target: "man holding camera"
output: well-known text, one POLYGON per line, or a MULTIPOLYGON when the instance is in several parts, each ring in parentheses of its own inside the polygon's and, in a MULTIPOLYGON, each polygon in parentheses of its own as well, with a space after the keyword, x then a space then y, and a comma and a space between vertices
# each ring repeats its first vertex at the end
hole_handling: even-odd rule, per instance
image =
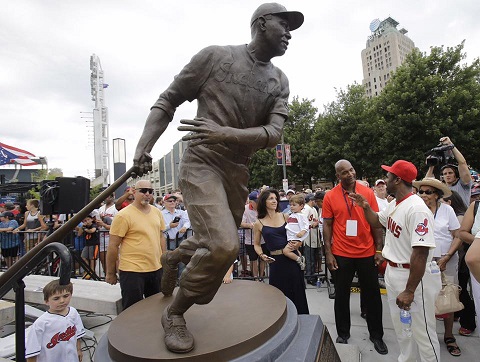
MULTIPOLYGON (((458 164, 458 166, 451 164, 447 164, 441 167, 441 175, 443 176, 443 180, 448 186, 452 190, 456 191, 461 197, 466 207, 470 206, 470 196, 473 183, 467 163, 464 157, 458 149, 454 145, 449 137, 442 137, 440 140, 440 144, 446 146, 452 146, 452 152, 454 157, 458 164)), ((425 177, 434 177, 434 165, 430 165, 425 177)))

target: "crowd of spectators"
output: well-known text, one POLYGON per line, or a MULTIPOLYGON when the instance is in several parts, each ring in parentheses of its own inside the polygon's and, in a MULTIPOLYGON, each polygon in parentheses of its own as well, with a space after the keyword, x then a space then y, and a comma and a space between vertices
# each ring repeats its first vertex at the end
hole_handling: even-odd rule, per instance
MULTIPOLYGON (((480 200, 480 181, 471 174, 464 157, 447 136, 439 142, 453 147, 452 152, 456 162, 438 166, 441 175, 435 179, 435 168, 430 165, 423 179, 413 182, 412 193, 417 193, 433 215, 436 247, 433 253, 433 259, 447 276, 448 281, 462 286, 460 298, 465 308, 457 313, 437 316, 445 322, 444 340, 449 352, 454 356, 462 355, 454 337, 454 322, 459 321, 458 335, 469 336, 475 332, 480 306, 480 284, 478 280, 480 232, 480 215, 477 211, 480 200)), ((322 261, 326 263, 333 272, 350 259, 357 261, 360 256, 352 246, 346 245, 340 254, 341 241, 332 228, 336 207, 343 205, 351 213, 355 205, 347 196, 332 202, 334 192, 328 188, 307 189, 296 190, 293 185, 286 190, 278 190, 278 208, 286 216, 285 223, 290 242, 300 245, 294 249, 281 251, 284 256, 294 259, 308 284, 315 285, 323 270, 322 261), (330 244, 334 245, 336 256, 332 257, 330 244), (326 251, 324 244, 326 234, 329 246, 326 251)), ((10 203, 0 204, 0 240, 3 268, 8 268, 40 241, 48 231, 60 227, 66 219, 66 215, 42 215, 39 209, 39 200, 32 199, 27 201, 24 208, 19 204, 10 203)), ((88 269, 105 272, 110 229, 112 222, 119 211, 128 207, 135 201, 136 187, 128 187, 122 196, 116 200, 112 194, 76 228, 71 243, 72 249, 84 258, 87 267, 76 264, 77 273, 88 278, 88 269)), ((258 220, 258 200, 262 192, 271 188, 264 186, 250 192, 245 203, 245 210, 239 230, 240 251, 237 260, 227 273, 223 282, 229 283, 236 277, 262 281, 269 274, 268 262, 258 252, 269 257, 269 251, 261 234, 259 236, 259 249, 254 248, 255 226, 258 220)), ((150 204, 160 210, 165 223, 164 235, 167 249, 173 250, 192 232, 187 210, 180 190, 175 190, 167 194, 150 198, 150 204)), ((379 213, 385 210, 394 198, 387 188, 387 179, 376 179, 371 186, 364 180, 354 180, 352 194, 364 189, 368 190, 369 204, 377 204, 379 213)), ((352 273, 344 280, 334 273, 337 290, 336 300, 348 303, 348 299, 344 294, 349 292, 352 273)), ((383 235, 376 235, 373 249, 381 252, 386 233, 383 229, 383 235)), ((347 218, 334 221, 344 229, 345 233, 353 232, 347 218)), ((338 332, 341 342, 348 343, 349 332, 347 328, 338 332)), ((362 305, 362 317, 373 324, 373 314, 369 315, 362 305)), ((384 261, 374 273, 375 278, 384 273, 386 265, 384 261)), ((343 316, 341 320, 349 314, 345 306, 341 308, 338 304, 338 317, 343 316)), ((363 293, 368 290, 365 286, 371 284, 363 282, 363 293)), ((382 353, 386 353, 388 349, 376 347, 382 353)), ((380 331, 373 339, 382 339, 380 331)), ((371 302, 376 292, 366 298, 371 302)), ((361 271, 356 266, 351 272, 361 271)), ((374 311, 381 313, 381 306, 374 311)), ((354 232, 359 233, 357 223, 354 232)), ((343 181, 340 176, 338 186, 343 181)), ((178 276, 183 271, 179 267, 178 276)))

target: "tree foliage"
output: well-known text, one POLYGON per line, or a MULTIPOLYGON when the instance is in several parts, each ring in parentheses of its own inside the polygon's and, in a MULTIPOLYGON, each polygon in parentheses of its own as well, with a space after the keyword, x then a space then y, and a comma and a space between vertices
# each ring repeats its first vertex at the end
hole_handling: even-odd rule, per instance
MULTIPOLYGON (((381 164, 390 164, 398 159, 405 159, 413 162, 419 170, 419 177, 423 176, 426 169, 425 162, 426 152, 437 145, 441 136, 449 136, 474 169, 480 168, 480 132, 479 122, 480 110, 480 62, 478 58, 469 65, 465 64, 464 42, 454 47, 432 47, 429 54, 413 51, 395 72, 381 94, 374 98, 366 97, 364 87, 358 84, 349 85, 346 90, 337 90, 337 99, 326 105, 322 113, 318 114, 312 100, 294 98, 290 104, 289 118, 284 127, 284 141, 292 146, 292 166, 287 168, 288 182, 311 186, 312 179, 325 178, 331 181, 335 180, 334 163, 340 159, 348 159, 356 169, 358 178, 366 177, 372 179, 382 176, 381 164)), ((256 154, 250 167, 252 172, 251 187, 257 187, 264 184, 280 185, 282 177, 281 166, 276 166, 275 151, 263 150, 256 154)))
POLYGON ((313 134, 314 126, 317 120, 317 114, 318 110, 313 105, 314 100, 303 99, 300 101, 296 96, 289 105, 289 117, 285 125, 284 132, 284 140, 286 144, 290 144, 291 152, 292 165, 287 167, 287 177, 290 183, 312 186, 312 178, 317 174, 318 164, 318 149, 314 141, 313 134))
POLYGON ((388 151, 385 156, 385 162, 391 162, 399 158, 411 160, 421 169, 425 169, 425 152, 437 145, 440 137, 448 135, 458 147, 473 167, 479 167, 480 148, 475 140, 479 140, 480 132, 478 122, 480 106, 480 66, 478 58, 471 65, 461 64, 465 57, 463 51, 464 43, 452 48, 432 47, 429 56, 416 51, 410 54, 403 66, 398 69, 385 89, 378 98, 373 100, 374 108, 385 128, 381 143, 382 148, 388 151))

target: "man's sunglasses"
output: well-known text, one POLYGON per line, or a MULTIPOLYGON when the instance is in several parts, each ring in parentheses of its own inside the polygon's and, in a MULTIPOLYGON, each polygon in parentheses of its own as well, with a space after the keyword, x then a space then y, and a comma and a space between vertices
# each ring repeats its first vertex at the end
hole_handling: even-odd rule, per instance
POLYGON ((436 193, 436 191, 426 190, 420 190, 419 189, 418 194, 423 194, 430 195, 436 193))
POLYGON ((140 189, 136 189, 140 192, 144 194, 148 193, 153 194, 153 190, 154 192, 153 188, 138 188, 140 189))

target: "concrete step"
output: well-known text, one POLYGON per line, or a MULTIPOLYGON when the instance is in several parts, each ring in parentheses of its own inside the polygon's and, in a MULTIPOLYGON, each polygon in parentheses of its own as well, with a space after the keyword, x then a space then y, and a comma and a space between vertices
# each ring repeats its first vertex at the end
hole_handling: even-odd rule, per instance
POLYGON ((12 322, 15 320, 15 308, 14 304, 9 302, 0 300, 0 327, 12 322))
MULTIPOLYGON (((74 286, 71 305, 77 309, 83 311, 94 312, 102 314, 117 315, 122 311, 121 300, 121 293, 119 284, 115 285, 111 285, 105 282, 79 279, 70 279, 74 286)), ((50 276, 30 275, 24 278, 25 286, 25 302, 31 304, 44 304, 43 291, 43 287, 50 281, 59 278, 50 276)), ((13 289, 5 295, 3 299, 7 300, 14 301, 15 297, 13 289)))

